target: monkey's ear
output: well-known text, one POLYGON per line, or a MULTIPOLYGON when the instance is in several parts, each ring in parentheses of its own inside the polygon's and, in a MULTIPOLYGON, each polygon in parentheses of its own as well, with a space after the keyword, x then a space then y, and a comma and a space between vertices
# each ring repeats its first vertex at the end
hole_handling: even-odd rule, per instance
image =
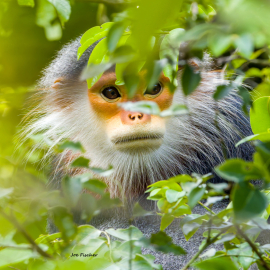
POLYGON ((56 89, 57 89, 63 84, 64 78, 62 77, 57 78, 54 82, 54 84, 50 87, 56 89))

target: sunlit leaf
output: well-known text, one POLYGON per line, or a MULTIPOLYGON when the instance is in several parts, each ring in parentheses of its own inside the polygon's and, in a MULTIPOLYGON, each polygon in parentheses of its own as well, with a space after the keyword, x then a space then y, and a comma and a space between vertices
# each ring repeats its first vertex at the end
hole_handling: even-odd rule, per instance
POLYGON ((128 227, 130 228, 124 229, 116 229, 118 230, 110 229, 106 230, 107 233, 113 236, 126 241, 131 240, 136 240, 140 239, 143 235, 141 231, 137 228, 133 226, 128 227))
MULTIPOLYGON (((90 29, 83 35, 80 41, 81 45, 82 46, 78 48, 77 57, 79 60, 82 55, 91 45, 105 37, 106 37, 110 28, 113 24, 112 22, 109 22, 104 24, 99 27, 98 26, 90 29)), ((107 44, 105 44, 105 48, 107 49, 107 44)), ((106 43, 108 42, 106 41, 105 41, 106 43)))
MULTIPOLYGON (((103 39, 96 45, 91 54, 88 63, 88 65, 97 65, 102 64, 107 62, 108 60, 107 48, 106 39, 103 39)), ((102 75, 102 71, 101 73, 95 76, 96 77, 88 78, 87 80, 87 84, 89 89, 99 80, 102 75)))
POLYGON ((236 147, 243 143, 250 141, 256 140, 260 140, 264 142, 270 141, 270 132, 263 132, 265 133, 257 134, 246 137, 238 142, 236 145, 236 147))
POLYGON ((169 214, 164 214, 161 219, 161 223, 160 228, 161 231, 165 230, 173 221, 175 218, 175 217, 169 214))
POLYGON ((176 116, 185 115, 189 113, 188 109, 185 105, 177 104, 173 104, 174 105, 170 106, 170 108, 165 110, 160 113, 160 116, 163 117, 167 117, 176 116))
POLYGON ((253 106, 250 111, 250 121, 252 130, 254 134, 258 134, 267 132, 270 127, 270 97, 263 97, 254 101, 253 106))
POLYGON ((169 189, 166 192, 166 197, 169 203, 171 203, 175 202, 180 198, 184 196, 185 196, 185 192, 183 191, 180 192, 175 190, 169 189))
POLYGON ((13 248, 7 248, 0 251, 0 267, 10 267, 10 265, 25 261, 29 260, 28 259, 36 257, 35 252, 34 252, 31 250, 23 250, 17 249, 16 252, 16 256, 15 256, 13 248))
POLYGON ((11 193, 13 193, 14 188, 12 187, 10 188, 0 188, 0 199, 4 197, 7 197, 8 198, 11 193))
POLYGON ((203 261, 195 263, 192 265, 198 269, 203 270, 215 269, 224 270, 238 270, 238 268, 235 264, 231 259, 230 257, 216 257, 208 259, 207 259, 203 261))
POLYGON ((67 0, 46 0, 49 2, 54 6, 57 12, 60 19, 62 25, 64 25, 65 22, 68 21, 71 13, 71 9, 70 2, 67 0))
POLYGON ((139 101, 137 102, 127 102, 119 104, 120 107, 127 111, 138 112, 139 112, 151 115, 158 115, 160 114, 160 110, 158 105, 157 104, 157 103, 150 101, 139 101))
POLYGON ((120 40, 121 37, 125 30, 126 26, 123 22, 115 22, 110 28, 108 32, 107 39, 108 48, 109 52, 111 52, 115 50, 119 40, 120 40))
POLYGON ((19 5, 23 6, 27 6, 34 7, 35 5, 35 4, 34 0, 17 0, 19 5))

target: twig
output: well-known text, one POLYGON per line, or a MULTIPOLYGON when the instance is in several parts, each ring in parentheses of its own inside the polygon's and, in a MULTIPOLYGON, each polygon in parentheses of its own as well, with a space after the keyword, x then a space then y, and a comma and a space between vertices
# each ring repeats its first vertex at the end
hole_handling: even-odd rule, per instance
POLYGON ((199 201, 198 204, 205 208, 205 209, 211 213, 211 214, 216 215, 216 213, 214 212, 209 208, 199 201))
POLYGON ((111 243, 110 238, 110 237, 106 231, 102 231, 102 233, 104 233, 106 235, 108 242, 110 253, 110 258, 113 263, 114 261, 112 257, 111 243))
POLYGON ((211 239, 207 239, 205 243, 199 250, 191 259, 181 270, 187 270, 190 266, 200 255, 204 250, 218 239, 218 237, 229 229, 229 227, 226 228, 221 231, 221 232, 211 239))
POLYGON ((239 225, 236 225, 236 228, 238 232, 246 241, 252 249, 258 256, 260 259, 263 266, 268 270, 270 270, 270 267, 269 266, 265 261, 263 257, 264 254, 260 251, 257 247, 248 237, 240 228, 239 225))
POLYGON ((48 258, 52 258, 52 256, 47 253, 40 248, 32 238, 18 222, 16 219, 8 215, 0 209, 0 214, 6 219, 14 225, 18 230, 28 241, 38 253, 44 257, 48 258))

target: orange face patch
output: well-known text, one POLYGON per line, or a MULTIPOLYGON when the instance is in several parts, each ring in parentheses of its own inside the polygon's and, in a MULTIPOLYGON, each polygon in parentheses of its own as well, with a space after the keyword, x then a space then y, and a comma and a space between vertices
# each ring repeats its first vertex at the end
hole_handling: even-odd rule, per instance
POLYGON ((162 88, 159 94, 153 95, 146 94, 146 90, 143 81, 143 76, 141 81, 140 86, 135 96, 129 99, 127 95, 127 90, 124 85, 115 85, 116 77, 115 73, 111 71, 106 71, 102 76, 97 83, 94 84, 88 91, 88 96, 90 104, 94 111, 98 114, 100 118, 106 121, 119 115, 121 108, 118 107, 118 104, 122 102, 133 101, 147 101, 151 100, 157 103, 161 111, 167 109, 171 106, 172 102, 173 94, 171 94, 168 87, 169 79, 162 74, 160 77, 159 82, 162 88), (117 97, 116 99, 109 99, 104 96, 103 93, 107 93, 107 89, 116 89, 119 93, 119 97, 116 96, 115 91, 113 90, 109 93, 111 97, 117 97))

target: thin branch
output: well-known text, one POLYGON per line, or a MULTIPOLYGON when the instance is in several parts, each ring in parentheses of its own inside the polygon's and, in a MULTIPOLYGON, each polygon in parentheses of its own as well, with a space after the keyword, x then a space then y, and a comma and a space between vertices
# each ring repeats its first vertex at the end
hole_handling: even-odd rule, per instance
POLYGON ((199 201, 198 204, 199 204, 212 214, 215 215, 217 214, 214 212, 209 208, 199 201))
POLYGON ((53 257, 41 249, 28 233, 25 230, 18 222, 16 219, 8 215, 4 212, 1 210, 0 209, 0 214, 6 219, 14 225, 18 230, 28 241, 38 253, 44 257, 48 258, 52 258, 53 257))
POLYGON ((263 256, 264 255, 258 248, 248 237, 240 228, 239 225, 236 225, 236 228, 238 232, 246 241, 250 246, 255 253, 257 254, 260 259, 263 266, 268 270, 270 270, 270 267, 269 266, 264 259, 263 256))
POLYGON ((230 227, 226 227, 228 228, 223 229, 221 232, 211 239, 207 239, 205 243, 199 250, 191 259, 181 270, 187 270, 191 265, 200 255, 205 249, 217 240, 220 235, 227 231, 230 227))

